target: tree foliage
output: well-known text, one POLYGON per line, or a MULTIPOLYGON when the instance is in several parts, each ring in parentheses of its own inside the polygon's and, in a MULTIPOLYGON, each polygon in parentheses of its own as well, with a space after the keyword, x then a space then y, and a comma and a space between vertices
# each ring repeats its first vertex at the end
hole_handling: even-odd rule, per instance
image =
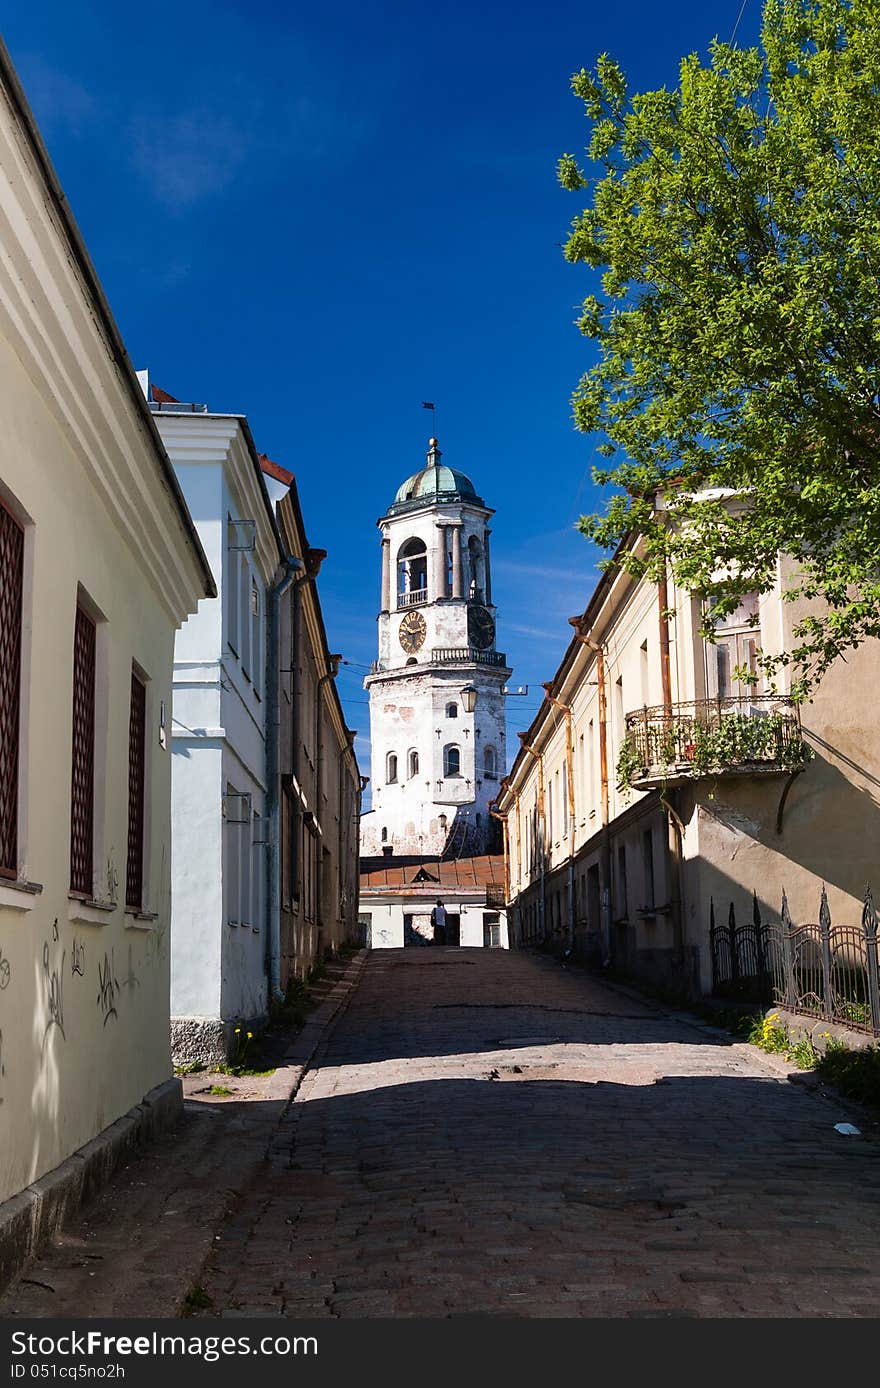
POLYGON ((589 206, 573 221, 565 256, 601 272, 601 293, 586 297, 578 326, 597 345, 596 362, 582 378, 572 401, 577 427, 604 436, 599 451, 611 461, 593 477, 614 490, 604 513, 580 519, 583 532, 609 548, 635 529, 644 535, 644 556, 623 553, 620 563, 651 576, 667 563, 681 586, 713 596, 715 618, 734 610, 744 593, 773 587, 780 550, 793 557, 795 573, 784 596, 814 600, 795 627, 792 647, 766 665, 791 664, 794 692, 806 696, 833 660, 880 628, 880 0, 766 0, 759 48, 742 49, 716 41, 705 63, 694 54, 681 61, 678 89, 629 94, 624 73, 608 55, 571 79, 592 126, 586 165, 565 154, 558 164, 563 187, 589 193, 589 206), (672 511, 656 510, 656 496, 666 496, 672 511), (729 506, 730 491, 746 499, 744 506, 729 506))

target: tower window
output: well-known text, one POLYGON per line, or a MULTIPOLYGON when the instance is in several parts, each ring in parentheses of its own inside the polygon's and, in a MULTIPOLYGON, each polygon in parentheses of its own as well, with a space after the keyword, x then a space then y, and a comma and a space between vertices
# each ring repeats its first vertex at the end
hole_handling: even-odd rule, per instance
POLYGON ((461 775, 460 766, 460 748, 454 744, 450 744, 445 747, 443 752, 444 774, 445 777, 457 777, 461 775))
POLYGON ((391 784, 397 782, 398 776, 398 761, 396 753, 389 753, 387 757, 386 766, 386 783, 391 784))
POLYGON ((419 755, 417 750, 413 749, 408 752, 408 777, 412 778, 418 774, 419 770, 419 755))
POLYGON ((456 703, 451 702, 446 705, 446 718, 458 718, 458 707, 456 703))
POLYGON ((496 752, 494 747, 490 745, 484 748, 484 776, 488 779, 495 779, 497 772, 496 752))
POLYGON ((381 841, 383 844, 387 842, 388 838, 388 832, 387 827, 383 827, 381 831, 381 841))
POLYGON ((427 550, 424 541, 414 537, 405 542, 398 553, 397 569, 398 573, 398 607, 404 607, 416 605, 427 601, 427 550))
POLYGON ((483 601, 482 562, 482 552, 480 543, 477 537, 473 535, 468 539, 468 554, 469 576, 468 595, 472 600, 483 601))

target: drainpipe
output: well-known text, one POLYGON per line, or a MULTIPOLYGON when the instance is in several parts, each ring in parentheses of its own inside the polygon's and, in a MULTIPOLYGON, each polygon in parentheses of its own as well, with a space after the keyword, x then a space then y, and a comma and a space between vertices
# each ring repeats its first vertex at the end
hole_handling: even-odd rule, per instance
MULTIPOLYGON (((321 786, 323 771, 323 740, 321 736, 322 712, 323 703, 322 694, 324 686, 327 682, 336 678, 342 657, 341 653, 327 654, 329 670, 318 678, 315 699, 315 746, 316 776, 316 819, 322 831, 321 838, 323 843, 323 818, 321 798, 321 786)), ((325 904, 324 897, 324 860, 322 847, 320 860, 321 865, 317 896, 318 904, 318 919, 317 923, 319 952, 323 942, 325 904)))
POLYGON ((547 701, 564 711, 566 723, 566 764, 567 768, 568 840, 567 903, 569 939, 569 948, 573 953, 575 940, 574 901, 574 864, 575 818, 574 772, 573 757, 572 712, 570 705, 566 704, 551 693, 553 682, 548 682, 543 684, 547 701))
POLYGON ((517 733, 522 745, 522 749, 536 759, 538 764, 538 781, 537 804, 541 833, 539 862, 540 884, 539 904, 540 938, 543 944, 546 939, 546 911, 545 872, 546 830, 544 793, 543 755, 525 742, 526 733, 517 733))
POLYGON ((587 634, 582 617, 569 618, 579 642, 595 653, 596 661, 599 731, 600 777, 600 806, 602 829, 601 861, 606 893, 602 925, 605 965, 610 964, 611 948, 611 920, 610 895, 612 875, 611 871, 610 814, 607 737, 607 696, 604 648, 587 634))
POLYGON ((266 696, 266 790, 268 830, 267 950, 269 1000, 282 1000, 283 995, 280 985, 280 916, 281 904, 280 881, 280 702, 279 698, 280 644, 280 602, 292 585, 305 577, 306 569, 301 560, 288 555, 282 562, 281 573, 269 589, 267 611, 266 696))
MULTIPOLYGON (((518 875, 522 879, 522 858, 520 804, 520 793, 512 784, 509 777, 503 777, 500 783, 502 792, 509 793, 514 799, 515 835, 518 875)), ((507 895, 511 895, 509 852, 510 847, 509 832, 509 811, 505 828, 505 848, 508 855, 507 867, 508 881, 507 895)), ((520 931, 520 939, 522 939, 522 931, 520 931)), ((522 892, 518 892, 518 897, 522 892)))
POLYGON ((504 880, 504 900, 508 945, 510 942, 509 912, 510 892, 509 861, 508 852, 508 817, 507 813, 497 811, 495 807, 498 801, 493 801, 489 806, 489 813, 502 823, 503 862, 504 880))
MULTIPOLYGON (((679 813, 669 799, 669 792, 668 788, 661 791, 660 802, 667 811, 667 838, 671 870, 671 897, 674 957, 676 966, 681 967, 684 961, 684 927, 682 894, 683 826, 679 813)), ((668 607, 668 585, 667 570, 665 559, 657 586, 661 671, 661 687, 664 712, 664 723, 668 728, 672 718, 672 698, 670 664, 670 645, 668 607)))
POLYGON ((504 874, 505 906, 510 902, 510 886, 508 844, 508 813, 500 812, 495 808, 497 801, 493 801, 489 807, 489 814, 502 823, 503 860, 504 874))

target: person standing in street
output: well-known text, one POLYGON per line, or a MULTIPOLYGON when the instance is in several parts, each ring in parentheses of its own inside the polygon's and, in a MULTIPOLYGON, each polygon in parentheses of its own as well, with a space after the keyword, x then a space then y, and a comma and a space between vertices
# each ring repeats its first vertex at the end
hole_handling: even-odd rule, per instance
POLYGON ((431 913, 431 921, 433 929, 433 943, 436 945, 444 945, 446 942, 446 911, 442 900, 438 899, 431 913))

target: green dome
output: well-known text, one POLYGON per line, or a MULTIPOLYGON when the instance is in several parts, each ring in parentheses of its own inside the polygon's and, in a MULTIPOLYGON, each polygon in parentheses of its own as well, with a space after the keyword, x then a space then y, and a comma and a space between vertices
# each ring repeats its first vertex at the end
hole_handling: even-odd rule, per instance
POLYGON ((473 483, 464 473, 450 468, 440 463, 441 453, 436 439, 429 440, 428 465, 408 478, 397 491, 392 508, 440 496, 446 499, 454 496, 479 502, 473 483))

